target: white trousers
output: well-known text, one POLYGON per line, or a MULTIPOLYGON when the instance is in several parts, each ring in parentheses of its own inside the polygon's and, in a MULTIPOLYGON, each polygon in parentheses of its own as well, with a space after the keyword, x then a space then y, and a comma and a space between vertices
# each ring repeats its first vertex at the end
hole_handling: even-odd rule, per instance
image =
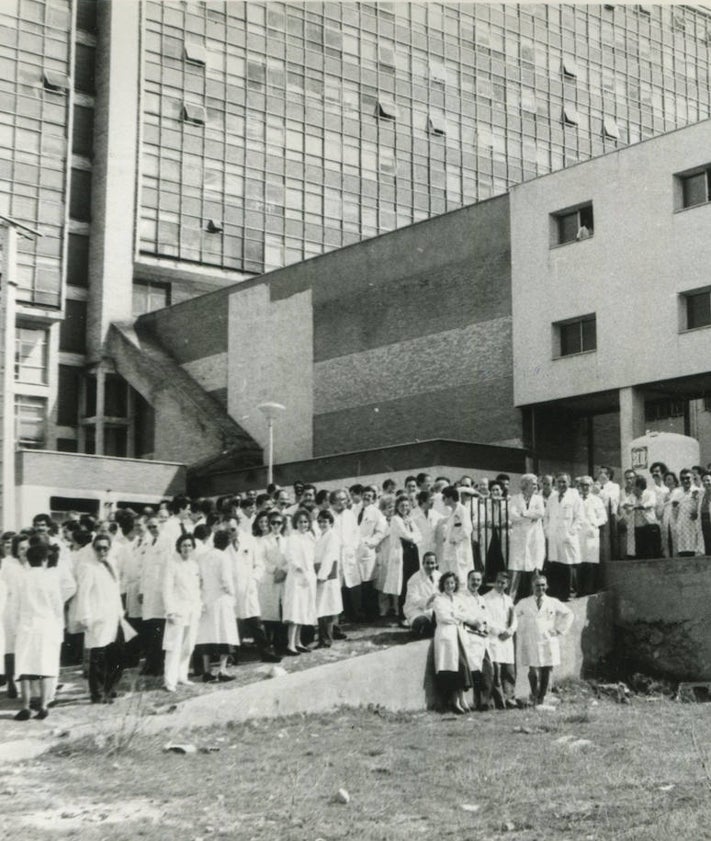
MULTIPOLYGON (((170 648, 165 649, 164 676, 165 687, 174 691, 178 683, 187 683, 191 656, 194 648, 199 624, 197 620, 187 625, 173 625, 166 636, 170 636, 170 648)), ((166 622, 166 631, 171 623, 166 622)))

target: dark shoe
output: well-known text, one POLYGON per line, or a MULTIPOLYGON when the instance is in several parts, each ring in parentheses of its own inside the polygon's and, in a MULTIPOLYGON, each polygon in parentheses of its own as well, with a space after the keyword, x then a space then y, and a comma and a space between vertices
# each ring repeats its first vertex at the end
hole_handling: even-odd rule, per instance
POLYGON ((224 673, 218 673, 216 680, 221 683, 234 681, 235 677, 224 673))
POLYGON ((42 708, 35 714, 34 718, 39 720, 43 720, 47 718, 49 716, 49 712, 47 708, 42 708))
POLYGON ((202 678, 202 682, 205 683, 209 683, 214 682, 218 680, 218 677, 208 672, 203 674, 202 678))
POLYGON ((334 630, 333 635, 334 639, 337 640, 345 640, 349 638, 346 634, 339 630, 334 630))
POLYGON ((41 707, 40 706, 40 699, 38 698, 32 698, 30 701, 30 709, 34 711, 38 711, 41 707))
POLYGON ((285 656, 293 657, 294 656, 300 656, 300 652, 297 650, 292 650, 287 648, 284 652, 285 656))
POLYGON ((314 647, 317 649, 321 649, 328 648, 332 647, 332 644, 327 642, 319 641, 317 645, 314 647))
POLYGON ((30 719, 31 714, 30 709, 22 709, 14 716, 14 720, 19 721, 25 721, 30 719))
POLYGON ((7 692, 7 698, 13 700, 18 699, 18 692, 17 688, 13 685, 9 685, 7 692))
POLYGON ((297 645, 296 648, 297 652, 302 653, 310 653, 311 649, 307 647, 301 645, 297 645))
POLYGON ((91 699, 91 703, 94 704, 102 703, 102 699, 103 700, 101 696, 92 696, 91 699))
POLYGON ((266 662, 275 663, 281 662, 281 657, 274 652, 267 650, 261 652, 261 658, 262 662, 266 662))
POLYGON ((110 705, 114 703, 114 699, 110 696, 106 696, 100 701, 104 704, 110 705))

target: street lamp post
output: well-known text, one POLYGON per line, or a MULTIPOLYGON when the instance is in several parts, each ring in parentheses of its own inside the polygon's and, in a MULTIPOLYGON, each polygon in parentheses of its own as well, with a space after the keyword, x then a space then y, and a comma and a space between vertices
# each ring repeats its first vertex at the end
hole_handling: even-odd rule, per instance
POLYGON ((257 406, 258 410, 263 414, 267 421, 268 427, 268 463, 267 486, 273 483, 273 461, 274 457, 273 446, 273 422, 275 417, 286 410, 285 406, 279 403, 273 402, 265 402, 257 406))

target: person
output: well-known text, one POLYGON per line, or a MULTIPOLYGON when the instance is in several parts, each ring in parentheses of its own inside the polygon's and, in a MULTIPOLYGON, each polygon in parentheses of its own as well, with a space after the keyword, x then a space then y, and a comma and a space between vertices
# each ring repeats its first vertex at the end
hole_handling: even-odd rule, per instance
POLYGON ((369 485, 361 488, 361 504, 356 517, 359 539, 357 551, 357 561, 359 566, 362 583, 362 598, 363 612, 368 619, 374 619, 378 614, 378 599, 374 582, 376 575, 377 554, 376 549, 385 536, 387 529, 387 522, 376 504, 377 489, 369 485))
POLYGON ((77 626, 85 635, 84 645, 89 651, 89 671, 88 678, 91 703, 113 703, 115 688, 123 674, 125 642, 133 638, 136 632, 122 619, 124 614, 117 571, 113 567, 110 559, 111 539, 107 536, 99 533, 92 542, 93 551, 84 564, 77 594, 77 604, 76 608, 77 626))
POLYGON ((578 576, 577 591, 578 596, 591 595, 599 591, 600 583, 599 579, 600 559, 600 529, 607 521, 607 515, 604 503, 597 494, 592 493, 593 483, 592 477, 585 475, 578 480, 579 492, 581 497, 583 509, 583 521, 579 535, 581 551, 581 562, 578 576))
POLYGON ((699 529, 698 546, 705 556, 711 555, 711 473, 705 471, 702 476, 702 494, 699 501, 698 517, 697 521, 699 529))
POLYGON ((405 495, 396 500, 395 513, 390 522, 390 547, 387 574, 382 592, 396 597, 398 606, 398 618, 401 624, 405 622, 403 610, 407 580, 420 568, 418 545, 421 539, 419 531, 414 525, 410 516, 410 501, 405 495))
POLYGON ((264 625, 268 640, 278 650, 284 649, 286 641, 282 625, 282 605, 285 579, 287 574, 287 561, 285 553, 286 539, 283 533, 286 517, 278 511, 272 511, 268 514, 269 532, 267 536, 257 539, 261 553, 257 560, 261 567, 261 576, 258 586, 258 595, 261 619, 264 625))
POLYGON ((509 514, 511 525, 508 568, 511 574, 510 597, 515 600, 519 597, 530 595, 531 590, 531 578, 536 570, 541 571, 545 558, 545 537, 543 527, 543 520, 545 513, 545 507, 543 497, 536 493, 537 481, 535 474, 528 473, 522 475, 520 481, 520 493, 513 495, 509 502, 509 514))
POLYGON ((625 495, 620 505, 620 516, 626 523, 626 558, 648 559, 661 557, 661 536, 655 513, 656 505, 656 494, 651 490, 647 489, 647 482, 644 476, 634 476, 631 493, 625 495))
POLYGON ((327 510, 318 512, 317 525, 320 533, 314 547, 314 569, 317 577, 316 610, 318 625, 318 639, 317 648, 331 648, 334 638, 334 625, 343 608, 339 574, 340 550, 338 537, 333 528, 333 514, 327 510))
POLYGON ((378 593, 379 616, 384 617, 396 614, 395 598, 384 591, 388 573, 389 560, 391 551, 391 522, 395 512, 395 496, 387 494, 380 497, 378 504, 385 521, 385 532, 383 538, 376 548, 376 567, 375 586, 378 593))
POLYGON ((470 710, 465 698, 465 693, 472 687, 472 680, 462 640, 463 626, 465 611, 462 601, 455 596, 460 586, 456 575, 452 570, 441 575, 438 586, 439 592, 432 603, 436 622, 434 641, 434 664, 438 689, 450 709, 456 713, 465 713, 470 710))
POLYGON ((461 502, 457 489, 451 486, 447 486, 442 491, 442 498, 447 511, 448 515, 443 527, 443 548, 440 569, 443 573, 449 571, 455 573, 458 580, 465 581, 470 570, 474 568, 471 538, 472 534, 472 524, 470 516, 465 507, 461 502))
POLYGON ((651 464, 650 471, 652 481, 648 484, 648 488, 653 492, 656 498, 655 513, 657 523, 661 523, 663 512, 664 501, 669 494, 669 489, 664 482, 664 475, 669 472, 665 463, 658 461, 651 464))
POLYGON ((660 524, 661 534, 661 545, 663 557, 668 558, 675 557, 677 552, 676 543, 676 534, 674 526, 675 506, 678 502, 681 495, 679 487, 679 480, 674 472, 668 471, 664 477, 664 483, 669 489, 669 494, 665 497, 660 524))
POLYGON ((234 616, 235 591, 230 562, 225 552, 230 542, 230 536, 224 529, 215 533, 213 539, 213 547, 199 555, 197 559, 202 587, 202 600, 204 607, 199 622, 195 644, 195 650, 202 658, 203 671, 202 678, 203 682, 227 682, 234 679, 227 671, 227 663, 231 650, 240 644, 238 631, 234 616), (216 673, 212 670, 211 664, 214 659, 218 659, 218 669, 216 673))
POLYGON ((442 519, 442 515, 438 514, 433 507, 432 494, 426 490, 422 490, 417 493, 417 504, 412 510, 411 514, 413 523, 419 530, 421 537, 421 541, 420 548, 423 555, 427 552, 436 552, 436 546, 435 535, 438 522, 442 519))
POLYGON ((176 539, 175 554, 166 562, 163 584, 163 598, 166 622, 163 641, 163 648, 165 652, 164 673, 164 690, 175 693, 178 685, 191 685, 188 674, 190 662, 195 644, 202 608, 200 570, 194 557, 195 547, 195 539, 191 533, 184 533, 176 539))
POLYGON ((328 498, 331 511, 334 517, 333 529, 338 536, 341 554, 339 570, 341 576, 342 598, 346 617, 353 622, 361 621, 364 617, 362 607, 362 598, 361 573, 357 558, 357 552, 359 541, 359 534, 356 516, 347 506, 348 496, 346 489, 341 488, 331 491, 328 498))
POLYGON ((167 556, 164 541, 160 540, 160 523, 157 517, 150 517, 147 523, 147 536, 143 545, 141 571, 138 600, 141 606, 141 616, 142 648, 145 660, 140 674, 147 676, 162 676, 164 668, 164 656, 162 647, 165 625, 165 612, 162 593, 162 584, 167 556))
POLYGON ((489 649, 488 612, 484 598, 478 591, 483 582, 483 574, 478 570, 470 570, 467 579, 467 589, 459 592, 458 596, 464 608, 464 628, 463 641, 472 680, 474 708, 479 711, 487 711, 493 707, 491 696, 493 680, 493 672, 489 649))
POLYGON ((507 498, 509 495, 510 481, 510 476, 505 473, 499 473, 494 480, 498 483, 502 490, 502 498, 507 498))
POLYGON ((312 627, 317 624, 316 598, 317 582, 314 566, 315 546, 316 541, 311 528, 311 520, 308 511, 299 511, 293 516, 294 530, 286 540, 285 553, 287 564, 287 572, 283 597, 283 621, 288 625, 288 639, 285 653, 289 656, 296 656, 303 653, 308 653, 311 649, 304 645, 301 639, 301 630, 303 626, 312 627))
POLYGON ((516 680, 514 642, 514 635, 517 629, 517 621, 512 597, 506 593, 510 578, 508 572, 498 572, 493 590, 486 593, 484 597, 487 609, 487 624, 489 636, 489 652, 492 664, 492 698, 497 709, 516 708, 514 693, 516 680))
POLYGON ((549 497, 544 516, 544 527, 548 540, 548 575, 551 581, 551 592, 562 601, 568 601, 575 582, 575 573, 580 562, 579 532, 583 522, 582 502, 577 491, 570 487, 570 476, 566 473, 559 473, 556 478, 556 491, 549 497))
POLYGON ((4 632, 4 671, 7 687, 7 698, 13 700, 19 696, 15 680, 16 673, 15 669, 16 625, 17 614, 14 605, 15 600, 19 591, 21 580, 29 566, 27 562, 26 553, 29 547, 29 538, 27 534, 19 533, 13 537, 10 554, 6 554, 2 561, 0 569, 0 576, 4 583, 6 591, 6 607, 3 618, 4 632))
POLYGON ((406 584, 406 596, 403 610, 405 618, 414 636, 419 638, 434 636, 434 616, 432 603, 438 591, 438 586, 441 575, 437 569, 436 555, 432 550, 424 553, 422 561, 422 569, 411 575, 406 584))
POLYGON ((697 523, 698 515, 699 491, 693 484, 693 475, 691 470, 685 468, 680 471, 681 492, 672 503, 674 511, 674 520, 675 540, 678 557, 689 557, 698 554, 699 536, 697 523))
POLYGON ((28 547, 26 556, 28 567, 20 579, 17 595, 14 603, 16 635, 15 658, 15 667, 20 685, 22 708, 15 716, 15 720, 22 721, 30 718, 31 687, 33 681, 40 681, 40 707, 34 718, 44 719, 49 715, 48 708, 54 683, 59 675, 61 643, 64 617, 62 596, 58 577, 50 574, 47 566, 49 550, 46 544, 39 543, 28 547))
POLYGON ((559 600, 547 595, 547 577, 538 575, 533 582, 533 595, 519 601, 515 608, 515 615, 517 623, 517 661, 520 666, 528 668, 528 676, 531 693, 531 700, 534 705, 544 704, 553 668, 560 664, 560 651, 559 638, 568 632, 574 620, 574 616, 571 610, 559 600))

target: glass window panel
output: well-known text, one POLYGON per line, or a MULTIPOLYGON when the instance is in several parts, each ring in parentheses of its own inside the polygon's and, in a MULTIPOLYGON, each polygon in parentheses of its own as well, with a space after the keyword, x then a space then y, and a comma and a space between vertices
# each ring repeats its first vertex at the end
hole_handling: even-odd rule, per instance
POLYGON ((15 373, 15 380, 19 382, 42 385, 47 383, 47 329, 23 327, 16 328, 15 373))
POLYGON ((704 203, 708 201, 707 184, 707 173, 704 172, 682 178, 683 194, 683 207, 689 207, 704 203))

